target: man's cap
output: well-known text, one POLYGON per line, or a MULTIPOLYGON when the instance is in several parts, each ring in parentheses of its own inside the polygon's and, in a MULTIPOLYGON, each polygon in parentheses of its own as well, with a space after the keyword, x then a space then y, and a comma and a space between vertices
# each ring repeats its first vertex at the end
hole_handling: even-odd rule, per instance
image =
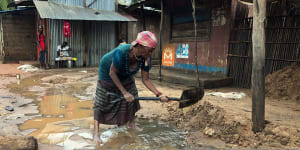
POLYGON ((157 44, 157 39, 155 35, 155 34, 149 31, 143 31, 139 33, 138 32, 137 39, 131 43, 133 44, 131 45, 136 45, 137 43, 146 47, 155 48, 157 44))

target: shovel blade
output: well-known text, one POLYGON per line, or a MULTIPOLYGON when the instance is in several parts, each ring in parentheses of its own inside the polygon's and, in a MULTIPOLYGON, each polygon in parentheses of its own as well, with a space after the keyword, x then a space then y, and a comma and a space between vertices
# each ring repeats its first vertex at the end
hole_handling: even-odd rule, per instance
POLYGON ((183 91, 179 102, 179 108, 182 108, 187 107, 196 103, 200 100, 201 100, 204 95, 204 90, 201 88, 191 88, 193 89, 188 89, 183 91))

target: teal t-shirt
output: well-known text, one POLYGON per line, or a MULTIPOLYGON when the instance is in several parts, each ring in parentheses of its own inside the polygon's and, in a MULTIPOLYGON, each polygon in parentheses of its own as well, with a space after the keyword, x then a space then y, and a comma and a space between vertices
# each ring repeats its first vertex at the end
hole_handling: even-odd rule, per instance
POLYGON ((151 57, 150 59, 150 63, 147 65, 145 65, 145 59, 140 59, 139 58, 137 67, 134 69, 130 69, 129 64, 129 55, 131 44, 120 44, 118 47, 104 55, 100 61, 99 70, 99 80, 107 80, 112 81, 109 75, 111 64, 113 63, 114 65, 119 71, 117 75, 121 81, 126 79, 134 75, 141 69, 148 72, 151 68, 151 57))

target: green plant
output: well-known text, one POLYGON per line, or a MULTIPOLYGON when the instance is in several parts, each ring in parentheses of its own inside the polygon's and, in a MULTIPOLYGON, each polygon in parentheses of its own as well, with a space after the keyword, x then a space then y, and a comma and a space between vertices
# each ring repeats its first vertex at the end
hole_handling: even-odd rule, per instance
POLYGON ((12 0, 1 0, 0 3, 0 10, 2 11, 14 9, 15 8, 7 8, 7 5, 12 2, 14 1, 12 0))

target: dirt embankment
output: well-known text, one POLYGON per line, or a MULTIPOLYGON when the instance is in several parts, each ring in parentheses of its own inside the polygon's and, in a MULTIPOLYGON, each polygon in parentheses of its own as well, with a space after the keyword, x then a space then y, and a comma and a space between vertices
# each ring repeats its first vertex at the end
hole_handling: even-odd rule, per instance
POLYGON ((176 105, 168 107, 169 112, 171 117, 167 120, 174 124, 178 127, 188 132, 188 144, 193 148, 201 147, 201 141, 198 140, 202 132, 206 136, 214 138, 219 139, 227 143, 226 147, 231 148, 237 147, 264 148, 300 148, 300 129, 276 125, 271 123, 267 124, 263 132, 255 134, 251 131, 251 120, 247 120, 247 123, 240 123, 239 120, 232 118, 228 114, 229 110, 225 110, 220 107, 212 105, 209 101, 204 101, 189 108, 181 110, 176 109, 176 105))
POLYGON ((266 95, 275 99, 286 100, 290 100, 300 102, 300 66, 295 64, 292 65, 277 71, 267 76, 265 81, 266 89, 266 95))

